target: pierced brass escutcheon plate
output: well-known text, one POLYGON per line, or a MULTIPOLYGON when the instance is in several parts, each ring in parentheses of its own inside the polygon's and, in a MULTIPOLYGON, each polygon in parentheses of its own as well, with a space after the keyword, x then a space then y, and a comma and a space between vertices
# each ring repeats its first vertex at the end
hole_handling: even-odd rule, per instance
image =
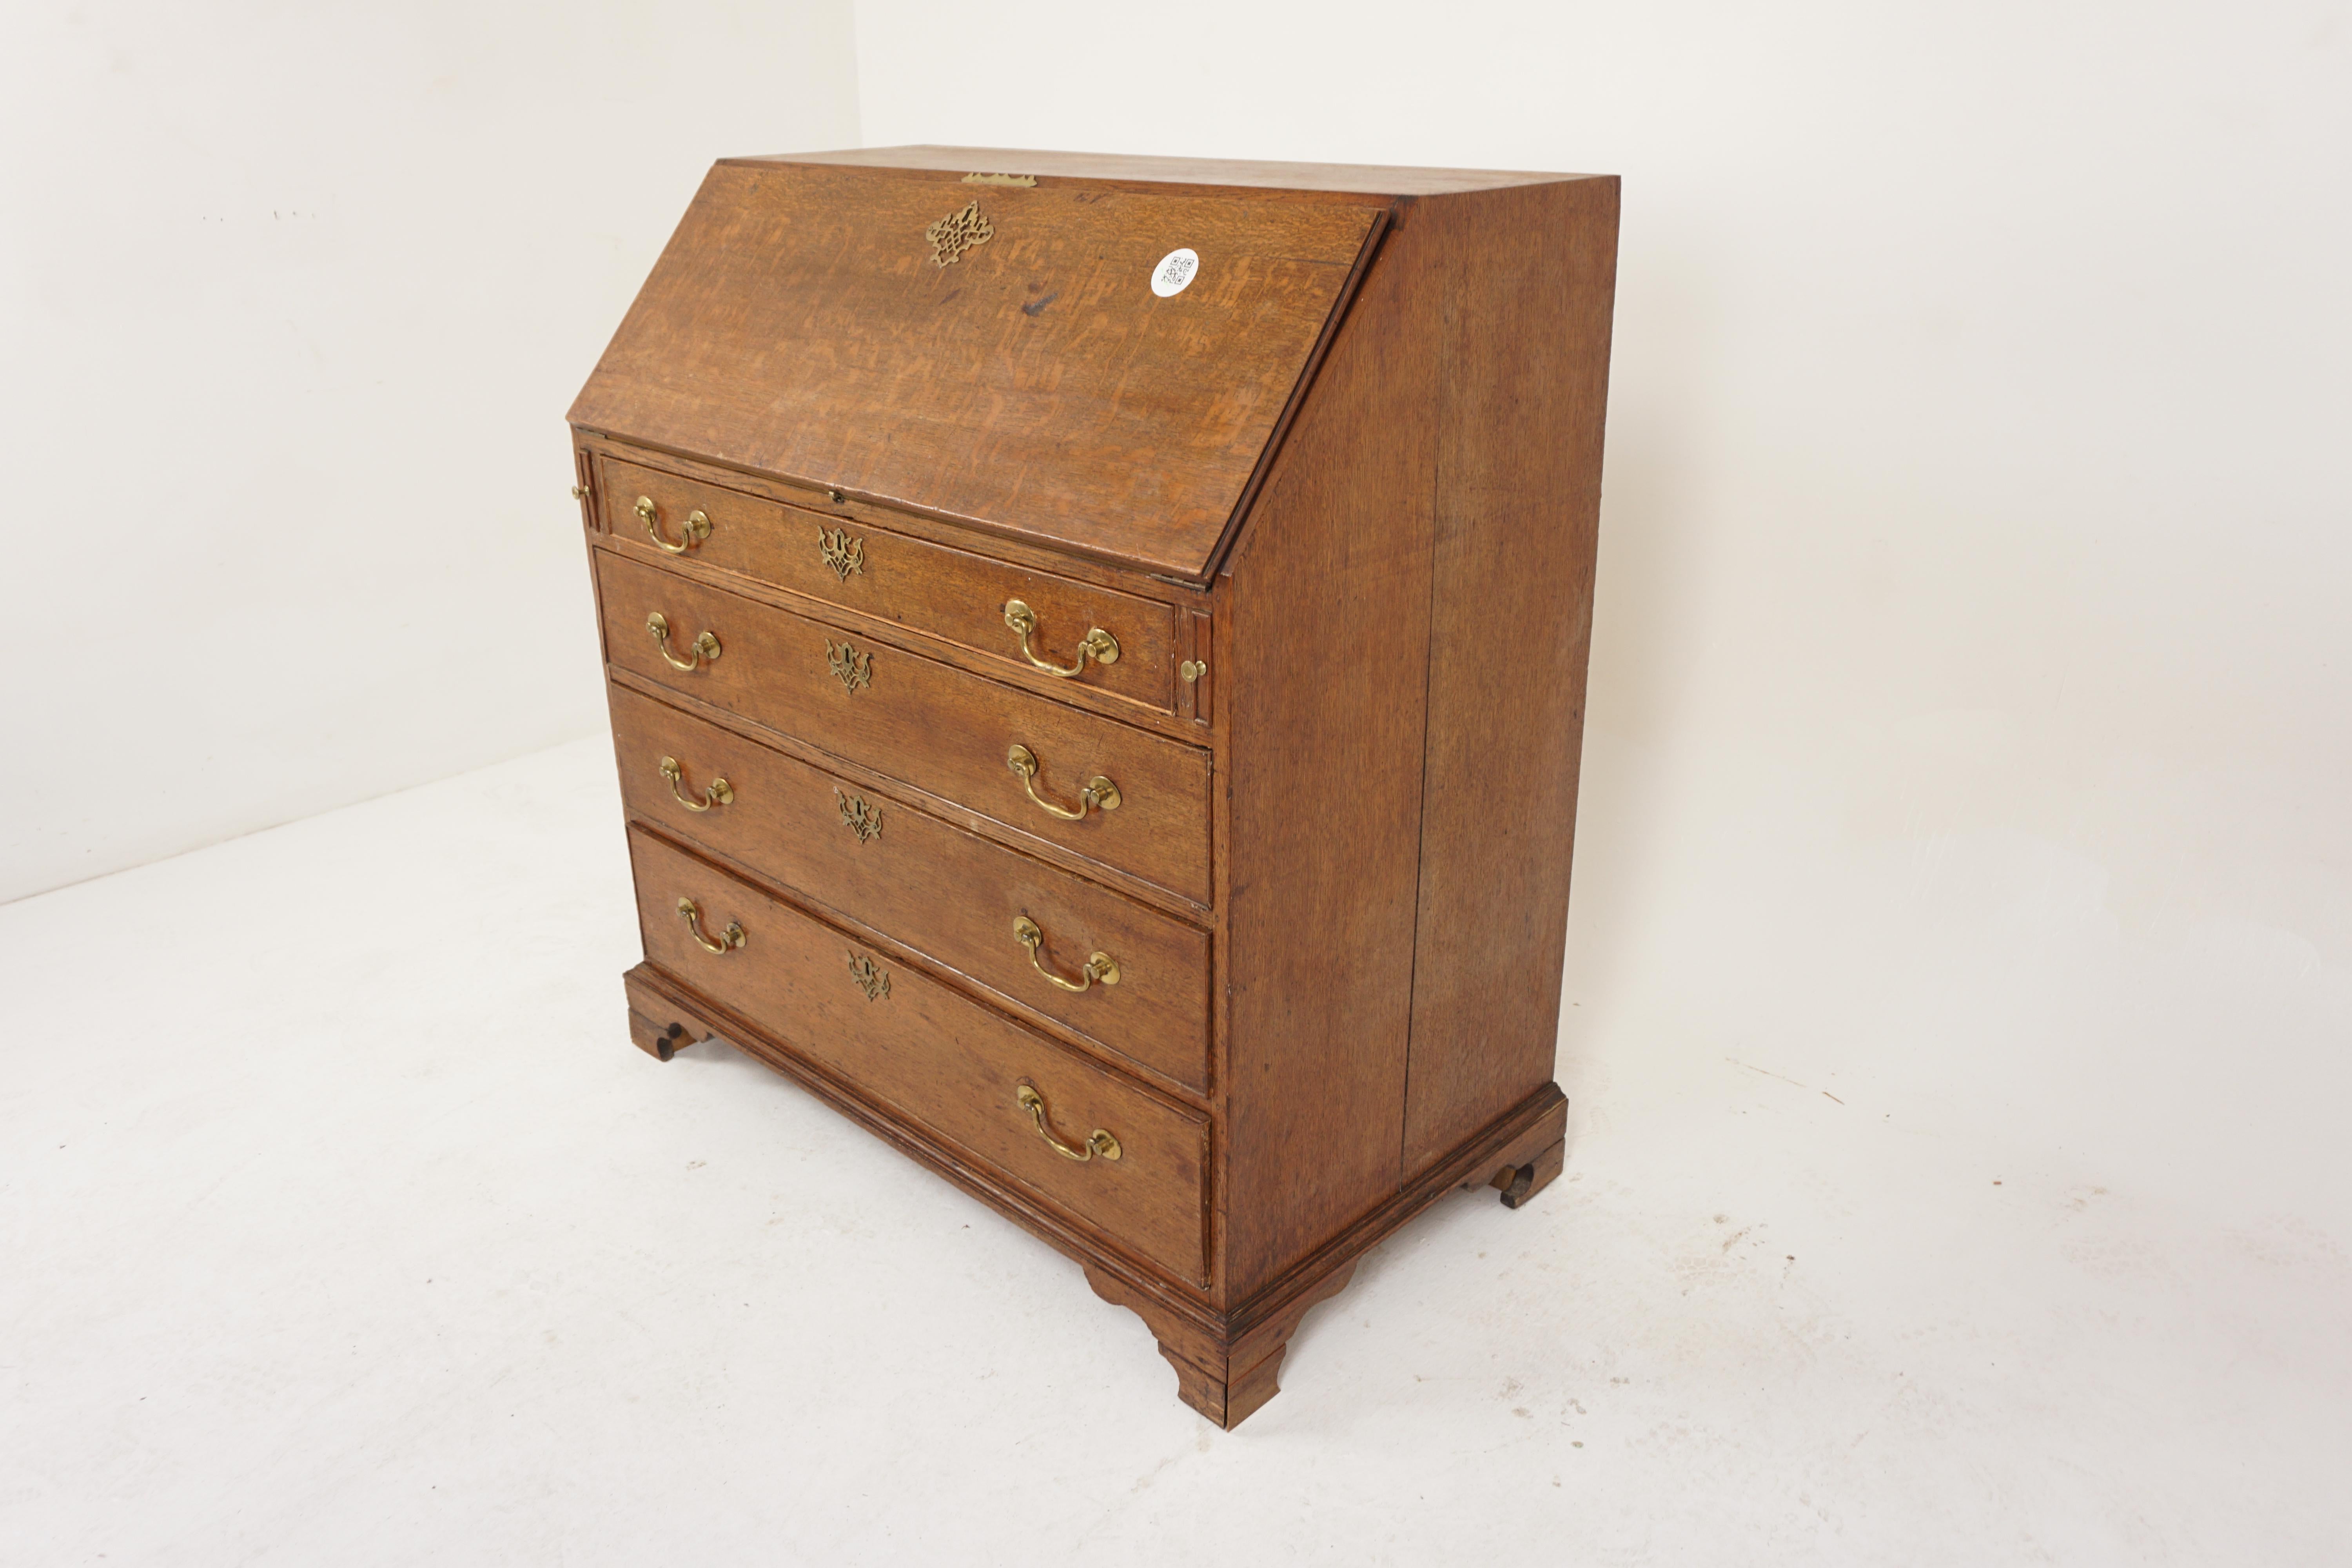
POLYGON ((879 836, 883 829, 883 813, 861 795, 848 795, 836 786, 835 790, 838 810, 843 822, 856 836, 861 843, 869 842, 879 836))
POLYGON ((837 528, 828 531, 820 526, 817 530, 821 558, 824 563, 835 573, 837 579, 845 583, 849 575, 862 574, 864 544, 862 537, 849 537, 845 529, 837 528))
POLYGON ((975 199, 959 212, 938 220, 927 227, 924 237, 933 245, 935 263, 942 268, 955 264, 968 250, 989 240, 993 235, 992 224, 979 209, 975 199))
POLYGON ((873 658, 871 652, 858 650, 846 641, 835 646, 828 637, 826 643, 828 666, 850 694, 871 684, 873 658))
POLYGON ((854 981, 870 1002, 889 997, 891 990, 891 982, 887 972, 880 969, 871 958, 852 951, 847 953, 849 972, 854 981))

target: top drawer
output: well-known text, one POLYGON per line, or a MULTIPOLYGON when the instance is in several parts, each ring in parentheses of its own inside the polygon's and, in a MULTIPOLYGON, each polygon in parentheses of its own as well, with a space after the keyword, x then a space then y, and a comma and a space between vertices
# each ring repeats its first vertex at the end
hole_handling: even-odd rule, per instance
POLYGON ((839 517, 794 507, 600 455, 597 489, 604 528, 614 539, 740 574, 940 637, 965 647, 1165 710, 1173 705, 1176 610, 1169 605, 1025 569, 839 517), (1027 613, 1007 615, 1016 603, 1027 613))

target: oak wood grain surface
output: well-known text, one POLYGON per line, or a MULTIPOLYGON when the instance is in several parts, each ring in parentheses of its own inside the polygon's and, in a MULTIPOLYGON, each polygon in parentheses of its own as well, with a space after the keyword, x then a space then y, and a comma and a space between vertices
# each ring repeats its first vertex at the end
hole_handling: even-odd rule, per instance
POLYGON ((890 502, 1177 576, 1202 578, 1380 214, 1356 203, 1282 203, 1069 185, 1024 190, 876 177, 867 171, 808 164, 726 163, 715 166, 571 412, 573 423, 890 502), (925 230, 975 204, 992 236, 943 267, 925 230), (1171 298, 1155 297, 1149 282, 1160 258, 1181 247, 1202 258, 1195 281, 1171 298))
POLYGON ((1187 1279, 1199 1272, 1206 1121, 1197 1113, 1140 1089, 1124 1077, 903 966, 890 964, 841 932, 636 827, 630 837, 647 960, 726 1004, 769 1019, 795 1048, 866 1088, 904 1115, 1044 1195, 1122 1237, 1141 1256, 1187 1279), (1097 1128, 1116 1135, 1121 1157, 1076 1162, 1054 1152, 1014 1097, 1024 1082, 1044 1095, 1052 1130, 1075 1148, 1097 1128), (675 908, 680 897, 694 900, 704 932, 714 937, 734 922, 744 931, 743 946, 722 953, 705 952, 675 908), (888 984, 870 997, 853 967, 863 960, 888 984))
POLYGON ((1208 895, 1208 753, 899 650, 864 647, 843 631, 605 551, 599 551, 598 576, 611 660, 640 676, 799 736, 1204 902, 1208 895), (1120 790, 1120 805, 1066 822, 1042 809, 1006 763, 1013 744, 1025 746, 1040 763, 1036 796, 1076 810, 1092 777, 1108 776, 1120 790), (705 630, 719 639, 721 656, 687 671, 674 668, 646 626, 656 612, 670 626, 669 653, 682 658, 705 630), (850 679, 835 674, 836 658, 850 679))
POLYGON ((798 508, 662 470, 607 458, 599 483, 605 527, 615 544, 653 562, 677 558, 755 578, 804 596, 902 625, 1000 660, 1014 674, 1032 668, 1004 613, 1010 601, 1026 605, 1038 622, 1029 646, 1042 658, 1062 668, 1081 665, 1070 687, 1099 689, 1166 710, 1176 685, 1175 609, 1163 603, 1022 568, 842 517, 798 508), (1098 626, 1118 644, 1115 662, 1077 661, 1077 647, 1098 626), (687 521, 698 511, 708 524, 708 535, 693 541, 687 521), (640 500, 654 503, 655 527, 648 528, 636 510, 640 500), (666 552, 656 539, 686 550, 666 552))
POLYGON ((1558 1177, 1569 1154, 1565 1102, 1552 1079, 1590 636, 1619 201, 1614 177, 917 148, 728 160, 715 168, 572 414, 647 954, 627 978, 632 1038, 658 1057, 721 1033, 1077 1259, 1098 1294, 1143 1316, 1196 1409, 1229 1426, 1274 1395, 1292 1333, 1381 1239, 1457 1185, 1517 1207, 1558 1177), (1095 624, 1119 637, 1121 663, 1062 681, 1024 664, 1002 616, 1013 596, 1037 611, 1039 646, 1066 659, 1095 624), (1043 796, 1071 805, 1097 773, 1117 781, 1120 806, 1066 823, 1033 805, 1005 752, 1034 751, 1043 796), (1073 1153, 1097 1126, 1117 1133, 1122 1160, 1064 1158, 1013 1099, 1025 1075, 1073 1153), (1181 244, 1200 251, 1198 279, 1167 300, 1141 286, 1154 258, 1181 244), (1055 987, 1013 931, 1035 921, 1041 963, 1074 984, 1091 952, 1117 958, 1118 986, 1055 987), (698 507, 713 525, 688 551, 660 550, 633 510, 645 494, 667 541, 698 507), (740 921, 744 947, 708 952, 675 911, 693 897, 708 933, 740 921), (646 629, 658 610, 678 659, 709 630, 721 655, 681 671, 646 629), (922 230, 954 213, 972 245, 932 253, 922 230))
POLYGON ((610 688, 614 733, 625 799, 631 815, 733 861, 815 903, 903 943, 984 987, 994 1003, 1040 1014, 1097 1047, 1197 1097, 1207 1089, 1208 933, 908 806, 866 793, 856 784, 617 686, 610 688), (1045 935, 1041 962, 1072 981, 1093 952, 1107 952, 1119 964, 1119 983, 1070 994, 1046 981, 1012 932, 1019 918, 1033 920, 1045 935), (663 760, 677 761, 681 783, 663 775, 663 760), (730 798, 719 803, 708 793, 723 779, 730 798))
POLYGON ((1395 1189, 1410 1022, 1430 591, 1430 495, 1424 483, 1436 434, 1426 411, 1439 342, 1412 225, 1388 241, 1333 347, 1219 589, 1218 615, 1229 624, 1222 699, 1232 817, 1225 950, 1231 1015, 1225 1087, 1224 1297, 1237 1300, 1395 1189))
POLYGON ((1412 1052, 1404 1141, 1406 1169, 1434 1157, 1553 1074, 1591 618, 1618 213, 1617 182, 1594 180, 1480 193, 1425 211, 1418 236, 1444 278, 1444 346, 1436 424, 1434 586, 1413 989, 1412 1052))

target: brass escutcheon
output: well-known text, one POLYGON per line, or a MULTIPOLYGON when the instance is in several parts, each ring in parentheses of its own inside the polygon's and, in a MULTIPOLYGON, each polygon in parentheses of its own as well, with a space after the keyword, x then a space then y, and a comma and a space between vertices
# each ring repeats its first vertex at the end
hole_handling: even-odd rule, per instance
POLYGON ((853 694, 862 687, 871 686, 873 657, 871 652, 858 650, 845 640, 837 646, 829 637, 826 642, 828 666, 847 692, 853 694))
POLYGON ((989 242, 994 230, 989 219, 980 212, 975 200, 958 212, 938 220, 926 228, 925 237, 933 247, 933 261, 942 268, 955 264, 971 247, 989 242))
POLYGON ((636 499, 634 509, 644 523, 650 538, 661 550, 673 554, 686 554, 709 535, 713 527, 706 513, 698 509, 689 511, 681 526, 686 538, 675 544, 664 536, 659 526, 659 508, 650 497, 641 495, 636 499))
POLYGON ((1076 809, 1066 807, 1038 795, 1034 784, 1041 765, 1031 749, 1017 743, 1011 747, 1007 756, 1008 770, 1022 780, 1031 801, 1050 815, 1064 820, 1079 821, 1092 809, 1113 810, 1122 804, 1122 795, 1114 782, 1099 774, 1088 780, 1076 809))
POLYGON ((731 804, 734 798, 732 787, 723 776, 717 777, 703 790, 699 800, 689 796, 681 788, 683 766, 674 756, 664 756, 659 762, 659 772, 668 782, 674 796, 687 809, 698 813, 708 811, 718 805, 731 804))
POLYGON ((837 528, 828 531, 819 525, 817 534, 822 562, 835 572, 838 580, 845 584, 848 575, 862 573, 864 544, 863 539, 848 536, 845 529, 837 528))
POLYGON ((646 623, 665 661, 679 670, 693 670, 702 664, 715 661, 723 651, 715 634, 707 629, 695 638, 689 648, 692 657, 681 660, 670 651, 668 641, 670 631, 666 616, 657 611, 649 615, 646 623))
POLYGON ((721 955, 745 946, 746 934, 740 923, 730 921, 715 942, 704 935, 700 927, 698 907, 691 898, 682 897, 677 900, 677 911, 684 921, 697 943, 706 952, 721 955))
POLYGON ((1020 649, 1027 660, 1035 668, 1057 678, 1070 679, 1082 674, 1089 658, 1107 666, 1118 662, 1120 649, 1114 636, 1101 627, 1091 627, 1080 643, 1075 662, 1066 668, 1039 657, 1030 647, 1030 638, 1039 626, 1035 613, 1020 599, 1008 600, 1003 612, 1005 624, 1018 634, 1020 649))
POLYGON ((1016 917, 1013 929, 1016 942, 1027 949, 1034 968, 1055 986, 1072 993, 1083 993, 1097 983, 1107 986, 1118 985, 1121 976, 1120 967, 1115 959, 1101 952, 1092 952, 1081 972, 1081 978, 1076 983, 1066 980, 1045 966, 1040 956, 1044 937, 1041 928, 1026 915, 1016 917))
POLYGON ((1031 1085, 1023 1082, 1016 1089, 1016 1104, 1031 1113, 1038 1133, 1055 1151, 1065 1158, 1082 1163, 1097 1157, 1115 1162, 1120 1159, 1123 1152, 1118 1139, 1108 1131, 1097 1128, 1089 1133, 1083 1147, 1072 1147, 1057 1139, 1048 1126, 1048 1111, 1042 1095, 1031 1085))
POLYGON ((870 1002, 887 998, 890 995, 891 984, 889 974, 878 967, 870 957, 851 951, 846 953, 849 972, 854 981, 870 1002))
POLYGON ((835 785, 835 793, 841 821, 852 831, 861 843, 868 842, 878 837, 883 829, 883 813, 861 795, 848 795, 835 785))

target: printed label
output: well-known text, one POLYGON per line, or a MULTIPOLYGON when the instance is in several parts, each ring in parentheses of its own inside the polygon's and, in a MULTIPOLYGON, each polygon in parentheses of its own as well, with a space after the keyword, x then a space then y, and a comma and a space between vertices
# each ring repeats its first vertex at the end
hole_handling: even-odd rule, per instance
POLYGON ((1181 292, 1197 274, 1200 258, 1192 248, 1177 248, 1161 258, 1153 270, 1150 285, 1153 293, 1160 298, 1168 298, 1181 292))

